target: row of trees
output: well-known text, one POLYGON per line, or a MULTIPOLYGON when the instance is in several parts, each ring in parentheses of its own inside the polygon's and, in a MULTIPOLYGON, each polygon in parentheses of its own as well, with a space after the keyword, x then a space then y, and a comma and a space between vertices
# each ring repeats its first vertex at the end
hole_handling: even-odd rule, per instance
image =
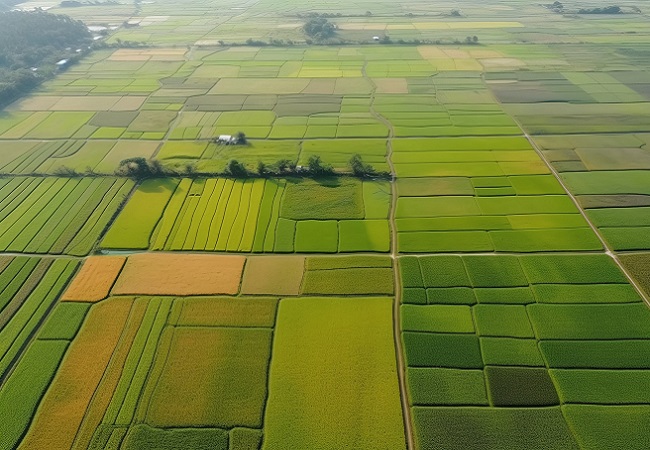
MULTIPOLYGON (((188 164, 179 170, 164 166, 159 160, 153 159, 148 160, 142 157, 135 157, 122 160, 115 174, 119 176, 126 176, 138 179, 154 177, 210 175, 224 175, 236 178, 286 176, 298 176, 316 178, 334 176, 343 174, 335 171, 332 165, 324 162, 319 155, 312 155, 305 166, 299 166, 293 161, 286 159, 282 159, 273 164, 267 164, 261 161, 257 165, 256 171, 250 171, 245 164, 235 159, 230 160, 222 173, 216 173, 202 174, 198 172, 195 164, 188 164)), ((387 178, 390 174, 383 172, 378 172, 369 164, 365 163, 360 154, 354 154, 348 162, 348 166, 352 175, 359 178, 378 177, 387 178)), ((57 175, 64 176, 82 176, 82 174, 63 166, 57 171, 57 175)), ((91 169, 85 174, 93 174, 91 169)))

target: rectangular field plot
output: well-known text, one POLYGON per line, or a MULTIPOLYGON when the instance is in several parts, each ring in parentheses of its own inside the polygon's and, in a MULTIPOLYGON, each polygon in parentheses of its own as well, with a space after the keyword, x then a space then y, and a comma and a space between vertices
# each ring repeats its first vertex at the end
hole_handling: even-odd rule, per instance
POLYGON ((335 448, 350 446, 360 449, 388 448, 393 449, 405 448, 390 319, 392 301, 387 298, 301 298, 281 300, 270 372, 268 405, 266 410, 264 449, 305 448, 335 448), (367 402, 381 406, 376 408, 359 408, 367 402), (337 366, 336 372, 325 369, 332 365, 337 366), (368 346, 375 348, 368 353, 368 346))
POLYGON ((400 179, 397 190, 403 194, 397 200, 396 220, 399 248, 403 253, 500 251, 509 252, 526 252, 584 250, 597 250, 601 248, 601 244, 569 197, 563 193, 561 186, 551 175, 523 175, 517 176, 428 178, 424 179, 400 179), (431 196, 414 196, 435 194, 431 196))
MULTIPOLYGON (((650 344, 650 311, 611 258, 602 255, 451 256, 400 257, 399 261, 402 283, 401 328, 407 368, 408 395, 414 419, 416 443, 422 447, 454 444, 454 448, 463 448, 471 444, 462 433, 452 440, 449 428, 457 429, 463 418, 472 417, 473 427, 486 427, 484 438, 494 447, 515 445, 521 439, 535 443, 534 448, 580 448, 577 443, 591 442, 580 408, 603 408, 603 414, 624 405, 647 404, 647 394, 642 388, 650 374, 647 363, 641 355, 650 344), (551 441, 542 443, 541 438, 525 437, 514 426, 524 416, 527 423, 537 423, 554 436, 551 441)), ((634 440, 638 435, 631 427, 648 416, 647 412, 639 410, 621 419, 620 429, 608 431, 603 439, 634 440)), ((536 425, 526 431, 536 433, 536 425)))
POLYGON ((259 179, 237 180, 221 178, 217 179, 147 180, 139 186, 102 241, 102 248, 129 249, 233 251, 240 252, 319 252, 326 253, 370 251, 389 252, 390 232, 388 222, 390 191, 388 183, 380 181, 361 181, 350 178, 313 180, 283 179, 259 179))
POLYGON ((0 250, 11 252, 43 253, 81 255, 87 255, 95 245, 100 235, 133 187, 133 182, 127 179, 105 178, 41 178, 17 177, 0 181, 0 250))

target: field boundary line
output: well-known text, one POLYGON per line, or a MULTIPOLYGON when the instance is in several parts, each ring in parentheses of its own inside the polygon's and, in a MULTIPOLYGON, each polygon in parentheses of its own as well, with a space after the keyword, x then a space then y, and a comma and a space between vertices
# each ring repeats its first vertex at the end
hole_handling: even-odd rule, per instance
POLYGON ((524 136, 531 146, 551 172, 554 177, 558 182, 574 204, 582 216, 599 240, 604 249, 604 252, 610 257, 625 276, 628 281, 634 288, 639 296, 645 303, 647 307, 650 307, 650 299, 623 265, 620 261, 615 251, 609 245, 601 233, 588 216, 566 184, 556 169, 548 160, 541 149, 524 128, 518 118, 511 116, 513 120, 521 130, 524 136))

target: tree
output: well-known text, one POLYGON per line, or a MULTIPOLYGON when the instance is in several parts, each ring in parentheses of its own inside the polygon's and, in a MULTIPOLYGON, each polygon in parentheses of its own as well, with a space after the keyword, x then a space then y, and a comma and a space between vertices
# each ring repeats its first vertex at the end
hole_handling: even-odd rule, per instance
POLYGON ((277 161, 276 166, 278 173, 282 174, 286 172, 288 168, 291 163, 291 161, 287 159, 281 159, 277 161))
POLYGON ((142 157, 132 157, 120 161, 118 168, 116 171, 116 175, 128 176, 136 178, 143 178, 147 177, 151 175, 151 171, 148 163, 146 159, 142 157))
POLYGON ((269 174, 269 170, 267 166, 263 161, 259 161, 257 165, 257 173, 262 177, 264 177, 268 175, 269 174))
POLYGON ((227 164, 225 170, 225 174, 237 178, 244 178, 248 177, 248 171, 244 165, 240 162, 236 160, 232 159, 227 164))
POLYGON ((376 173, 373 167, 369 164, 364 163, 362 158, 360 154, 354 154, 350 159, 348 164, 354 176, 361 177, 366 177, 372 175, 376 173))
POLYGON ((452 17, 460 17, 462 16, 459 10, 455 9, 452 9, 449 15, 452 17))
POLYGON ((303 27, 303 30, 307 36, 316 40, 322 41, 330 38, 334 36, 336 28, 336 26, 328 21, 326 18, 320 17, 315 17, 308 20, 303 27))
POLYGON ((197 172, 197 168, 196 163, 192 162, 193 163, 186 163, 184 167, 185 173, 186 175, 191 176, 195 175, 197 172))
POLYGON ((240 131, 238 132, 237 132, 235 136, 236 144, 241 145, 247 145, 248 143, 247 138, 244 132, 240 131))
POLYGON ((315 176, 321 176, 330 175, 334 173, 332 166, 323 162, 320 156, 316 155, 313 155, 309 157, 307 165, 309 173, 315 176))

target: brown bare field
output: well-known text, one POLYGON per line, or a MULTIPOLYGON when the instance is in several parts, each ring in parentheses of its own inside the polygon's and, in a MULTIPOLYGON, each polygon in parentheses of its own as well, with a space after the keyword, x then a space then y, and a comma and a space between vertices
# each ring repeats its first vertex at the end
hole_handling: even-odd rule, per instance
POLYGON ((152 254, 148 253, 130 256, 113 290, 113 294, 172 295, 183 296, 221 294, 234 295, 238 292, 244 264, 246 258, 242 256, 236 256, 175 254, 152 254))
POLYGON ((121 298, 104 302, 93 306, 83 327, 70 347, 60 368, 41 404, 34 421, 20 447, 24 450, 61 449, 70 449, 87 408, 111 358, 121 335, 133 303, 133 298, 121 298))
POLYGON ((249 257, 247 262, 242 284, 242 294, 248 294, 294 295, 299 295, 305 263, 305 258, 298 256, 260 256, 258 257, 249 257))
POLYGON ((112 287, 126 261, 126 257, 114 256, 92 256, 87 259, 79 272, 62 297, 62 301, 75 301, 96 302, 107 298, 112 287))

